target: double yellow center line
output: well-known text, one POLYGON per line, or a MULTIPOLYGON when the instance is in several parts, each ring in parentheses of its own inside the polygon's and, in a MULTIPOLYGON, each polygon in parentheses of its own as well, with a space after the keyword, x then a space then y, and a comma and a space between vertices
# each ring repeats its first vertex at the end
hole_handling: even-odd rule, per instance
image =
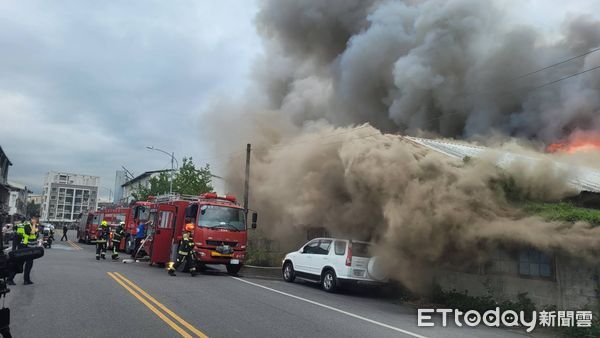
POLYGON ((155 314, 183 337, 190 338, 195 336, 205 338, 209 337, 201 331, 197 329, 147 293, 134 283, 126 278, 121 274, 117 272, 108 272, 106 273, 136 298, 155 314), (174 322, 177 321, 180 325, 174 322), (188 332, 183 327, 187 328, 188 332))
POLYGON ((82 248, 78 245, 70 241, 67 241, 67 242, 69 245, 77 250, 82 250, 82 248))

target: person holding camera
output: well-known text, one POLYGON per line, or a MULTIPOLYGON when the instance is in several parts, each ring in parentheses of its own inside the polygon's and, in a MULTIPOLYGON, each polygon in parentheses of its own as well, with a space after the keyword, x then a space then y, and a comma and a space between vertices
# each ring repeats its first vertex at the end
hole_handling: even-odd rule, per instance
MULTIPOLYGON (((16 235, 13 241, 13 248, 19 249, 26 248, 31 245, 35 247, 37 236, 37 227, 39 219, 38 216, 32 216, 31 221, 23 223, 18 225, 16 235)), ((24 261, 24 266, 19 266, 17 270, 19 271, 23 271, 24 275, 24 285, 29 285, 33 284, 30 277, 33 264, 33 259, 24 261)), ((17 272, 18 271, 11 271, 8 277, 7 282, 8 285, 15 285, 14 278, 17 272)))

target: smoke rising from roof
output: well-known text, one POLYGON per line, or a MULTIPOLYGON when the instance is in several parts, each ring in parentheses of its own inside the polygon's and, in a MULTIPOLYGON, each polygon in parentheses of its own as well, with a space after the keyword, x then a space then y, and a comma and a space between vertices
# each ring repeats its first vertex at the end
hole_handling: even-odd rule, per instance
MULTIPOLYGON (((593 53, 567 64, 554 71, 514 80, 518 76, 600 45, 600 21, 590 17, 572 17, 563 24, 563 37, 552 42, 529 26, 506 24, 506 10, 495 6, 493 2, 469 0, 443 1, 264 1, 255 23, 264 38, 266 53, 255 69, 256 83, 240 101, 219 102, 212 108, 218 120, 206 135, 209 140, 234 127, 237 133, 214 144, 222 154, 241 149, 246 142, 253 143, 251 206, 261 213, 262 232, 291 246, 304 238, 291 236, 304 226, 325 226, 333 235, 368 240, 378 243, 377 253, 387 257, 398 278, 415 289, 430 266, 483 261, 490 250, 503 245, 528 245, 544 250, 560 250, 594 260, 600 247, 600 230, 585 224, 567 226, 524 215, 509 203, 500 183, 509 178, 524 197, 545 200, 557 199, 572 193, 566 182, 567 173, 556 171, 543 160, 538 166, 520 162, 503 171, 493 165, 494 160, 479 160, 465 163, 422 148, 392 133, 414 134, 425 133, 462 138, 485 139, 486 135, 514 136, 544 142, 561 139, 575 130, 600 130, 600 76, 581 76, 533 91, 534 85, 554 80, 557 76, 578 72, 600 63, 600 53, 593 53)), ((243 185, 243 156, 232 157, 227 178, 233 193, 241 194, 243 185)))
POLYGON ((283 114, 299 125, 307 121, 324 119, 336 125, 367 122, 384 131, 413 132, 417 130, 435 131, 443 136, 468 137, 496 130, 508 135, 537 139, 548 142, 560 139, 575 130, 600 130, 600 77, 590 74, 570 79, 536 90, 532 88, 600 64, 600 53, 593 53, 539 73, 516 79, 521 75, 600 46, 600 19, 587 15, 571 15, 561 26, 562 37, 552 39, 524 24, 509 24, 510 11, 519 11, 518 5, 499 7, 492 1, 461 0, 451 1, 275 1, 265 1, 257 19, 258 30, 264 37, 267 50, 262 85, 269 97, 271 108, 281 109, 283 114))

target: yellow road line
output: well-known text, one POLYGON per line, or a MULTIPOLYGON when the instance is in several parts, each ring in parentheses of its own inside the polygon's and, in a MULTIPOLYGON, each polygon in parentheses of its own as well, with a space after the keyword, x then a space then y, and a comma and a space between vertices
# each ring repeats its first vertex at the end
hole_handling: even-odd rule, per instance
POLYGON ((66 242, 68 243, 73 247, 79 250, 83 249, 82 248, 76 244, 72 242, 68 241, 66 242))
POLYGON ((190 334, 185 331, 170 319, 162 313, 141 296, 138 294, 127 285, 114 274, 110 272, 106 273, 141 302, 172 328, 186 338, 193 338, 190 334))
POLYGON ((209 337, 174 313, 165 306, 159 302, 154 298, 148 294, 142 289, 119 273, 114 271, 114 274, 118 276, 141 294, 160 308, 181 324, 199 337, 203 338, 207 338, 209 337))

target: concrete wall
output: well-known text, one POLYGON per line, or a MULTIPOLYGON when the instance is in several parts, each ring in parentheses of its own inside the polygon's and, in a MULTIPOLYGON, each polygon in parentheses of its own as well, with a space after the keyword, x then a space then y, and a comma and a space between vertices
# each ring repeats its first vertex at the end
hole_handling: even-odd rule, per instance
POLYGON ((556 255, 553 262, 554 268, 553 277, 548 279, 525 277, 518 274, 518 260, 513 259, 511 265, 511 260, 504 259, 492 268, 488 267, 480 270, 480 273, 470 273, 448 270, 447 269, 438 271, 435 276, 435 282, 441 286, 443 290, 448 291, 455 290, 473 296, 490 296, 498 300, 516 300, 519 294, 524 293, 540 308, 551 306, 555 306, 560 310, 590 308, 596 310, 598 306, 598 297, 597 290, 600 284, 598 280, 599 272, 598 267, 585 262, 580 259, 570 258, 563 255, 556 255))
POLYGON ((588 264, 579 259, 562 256, 557 259, 557 284, 559 284, 561 301, 564 308, 580 308, 586 305, 597 310, 600 294, 600 282, 599 278, 600 272, 600 267, 588 264))

